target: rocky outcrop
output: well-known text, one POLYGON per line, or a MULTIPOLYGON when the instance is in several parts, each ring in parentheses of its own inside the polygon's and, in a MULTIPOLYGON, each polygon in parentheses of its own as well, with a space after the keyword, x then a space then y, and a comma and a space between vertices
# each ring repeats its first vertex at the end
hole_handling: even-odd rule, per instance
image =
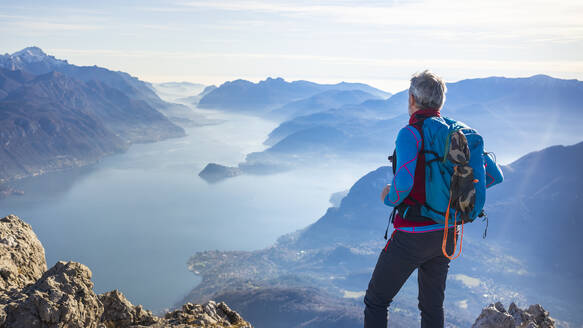
POLYGON ((158 328, 167 327, 184 328, 188 327, 223 328, 234 328, 253 327, 236 312, 232 310, 224 303, 217 303, 210 301, 203 305, 187 303, 180 309, 168 313, 162 318, 153 315, 151 311, 143 309, 141 305, 135 306, 120 292, 116 290, 99 295, 94 292, 90 269, 82 264, 74 262, 59 262, 47 271, 44 249, 29 225, 12 214, 0 220, 0 327, 29 328, 61 327, 65 328, 132 328, 145 327, 158 328))
POLYGON ((182 308, 165 314, 164 318, 160 318, 152 314, 152 312, 143 309, 141 305, 135 306, 130 303, 121 292, 115 290, 98 296, 104 307, 100 328, 129 328, 148 327, 152 328, 173 327, 177 328, 188 327, 219 327, 242 328, 246 327, 251 328, 251 325, 247 322, 236 312, 232 310, 223 302, 217 303, 210 301, 204 304, 185 303, 182 308))
POLYGON ((177 325, 183 325, 183 324, 206 327, 235 327, 240 328, 251 327, 238 313, 230 309, 224 302, 217 303, 210 301, 203 305, 188 303, 184 304, 181 309, 166 314, 165 318, 168 324, 177 325))
POLYGON ((99 299, 103 305, 104 310, 100 321, 108 328, 119 327, 128 327, 137 325, 148 326, 157 323, 161 320, 153 315, 151 311, 144 310, 141 305, 135 306, 129 301, 125 297, 122 293, 116 290, 99 295, 99 299))
POLYGON ((555 328, 555 321, 550 317, 548 312, 539 304, 531 305, 528 309, 524 310, 521 309, 512 302, 507 312, 502 303, 498 302, 495 304, 491 304, 484 309, 471 328, 555 328))
POLYGON ((103 311, 103 306, 92 289, 91 272, 86 266, 75 262, 59 262, 45 273, 39 280, 21 290, 2 295, 0 306, 2 315, 1 326, 18 328, 39 327, 97 328, 103 311))
POLYGON ((8 215, 0 220, 0 290, 5 290, 13 288, 22 288, 27 285, 33 283, 40 278, 47 269, 45 257, 44 249, 30 225, 27 224, 14 215, 8 215))

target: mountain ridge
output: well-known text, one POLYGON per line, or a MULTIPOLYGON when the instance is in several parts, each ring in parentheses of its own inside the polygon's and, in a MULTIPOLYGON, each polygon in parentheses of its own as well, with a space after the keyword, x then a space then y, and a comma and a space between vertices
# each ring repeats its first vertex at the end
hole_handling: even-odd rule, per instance
POLYGON ((93 164, 102 157, 125 151, 131 143, 152 142, 168 138, 184 136, 186 132, 171 121, 154 106, 162 102, 146 84, 126 74, 96 67, 78 67, 45 54, 40 48, 27 48, 14 54, 0 56, 0 120, 2 143, 0 150, 0 182, 41 174, 52 171, 93 164))
POLYGON ((254 114, 263 115, 268 112, 286 104, 295 101, 311 97, 320 92, 331 90, 337 90, 341 91, 352 90, 360 90, 371 94, 377 97, 385 97, 391 94, 361 83, 351 83, 343 82, 336 84, 320 84, 313 82, 302 80, 287 82, 282 77, 274 78, 269 77, 256 83, 241 79, 225 82, 217 88, 211 91, 202 97, 197 105, 202 108, 244 112, 254 114))
MULTIPOLYGON (((556 144, 567 143, 574 138, 583 137, 580 127, 583 123, 583 85, 583 81, 556 79, 542 74, 526 78, 514 78, 494 77, 462 80, 454 83, 447 83, 447 98, 441 114, 462 121, 478 131, 484 137, 487 151, 494 151, 505 160, 518 158, 517 149, 535 150, 556 144)), ((390 139, 396 136, 398 130, 408 123, 407 107, 408 91, 404 89, 385 100, 369 100, 357 105, 346 105, 342 107, 293 118, 283 122, 271 132, 264 143, 270 147, 260 152, 250 153, 240 166, 261 166, 265 163, 285 169, 311 162, 323 155, 349 156, 355 151, 373 153, 387 153, 392 152, 390 139), (330 142, 327 130, 343 135, 343 139, 330 142), (284 147, 279 143, 287 145, 294 144, 293 148, 284 147), (308 134, 301 131, 313 131, 308 134), (302 149, 311 150, 305 153, 302 149)))
POLYGON ((160 99, 149 84, 138 79, 125 72, 119 71, 113 71, 106 68, 95 65, 91 66, 79 66, 68 63, 68 61, 56 58, 43 52, 39 47, 29 47, 17 52, 10 54, 0 55, 0 66, 12 70, 23 70, 35 75, 41 75, 53 71, 57 71, 64 74, 81 81, 86 82, 93 80, 102 82, 125 93, 132 98, 144 101, 149 105, 164 113, 167 112, 189 113, 189 110, 183 106, 176 104, 168 103, 160 99), (25 54, 31 51, 35 53, 32 62, 25 54))

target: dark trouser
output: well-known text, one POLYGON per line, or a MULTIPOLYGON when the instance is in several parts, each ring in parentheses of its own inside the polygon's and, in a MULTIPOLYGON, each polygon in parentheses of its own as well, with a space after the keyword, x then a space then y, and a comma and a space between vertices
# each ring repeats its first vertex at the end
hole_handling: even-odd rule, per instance
MULTIPOLYGON (((443 230, 421 233, 412 233, 397 231, 393 234, 387 246, 381 253, 373 273, 364 299, 365 307, 364 328, 382 328, 387 327, 387 314, 390 303, 414 270, 418 268, 419 302, 418 306, 421 312, 421 327, 425 328, 444 327, 444 316, 443 305, 447 274, 450 260, 442 254, 443 230)), ((453 250, 454 230, 450 229, 448 235, 447 252, 451 255, 453 250)))

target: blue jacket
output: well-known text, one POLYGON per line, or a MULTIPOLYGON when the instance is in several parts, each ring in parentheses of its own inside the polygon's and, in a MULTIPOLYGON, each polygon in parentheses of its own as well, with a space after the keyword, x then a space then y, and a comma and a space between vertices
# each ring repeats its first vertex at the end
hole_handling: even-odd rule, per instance
MULTIPOLYGON (((396 142, 396 153, 397 161, 396 168, 389 192, 385 198, 384 203, 389 206, 394 207, 402 203, 404 199, 408 196, 413 187, 418 155, 423 145, 419 131, 413 125, 407 125, 399 131, 396 142)), ((503 175, 500 168, 490 155, 486 154, 484 157, 484 161, 486 177, 486 188, 489 188, 503 181, 503 175)), ((443 228, 442 224, 438 225, 443 228)))

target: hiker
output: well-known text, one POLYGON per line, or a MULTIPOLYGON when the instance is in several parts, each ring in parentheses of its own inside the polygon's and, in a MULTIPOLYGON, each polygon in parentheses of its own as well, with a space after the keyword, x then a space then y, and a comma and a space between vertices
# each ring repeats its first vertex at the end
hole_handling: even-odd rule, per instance
POLYGON ((408 110, 410 117, 409 124, 399 131, 396 142, 396 148, 392 157, 394 177, 391 184, 386 186, 381 193, 383 203, 394 208, 391 216, 394 230, 380 254, 365 295, 364 328, 387 327, 388 306, 414 270, 418 269, 418 307, 421 312, 421 327, 444 327, 444 301, 447 273, 458 242, 461 254, 462 239, 458 235, 460 225, 463 238, 463 223, 470 222, 479 215, 483 216, 482 208, 485 201, 485 189, 503 181, 502 172, 491 155, 484 151, 481 136, 467 125, 442 116, 440 111, 445 101, 446 86, 443 80, 432 72, 426 70, 412 77, 409 90, 408 110))

